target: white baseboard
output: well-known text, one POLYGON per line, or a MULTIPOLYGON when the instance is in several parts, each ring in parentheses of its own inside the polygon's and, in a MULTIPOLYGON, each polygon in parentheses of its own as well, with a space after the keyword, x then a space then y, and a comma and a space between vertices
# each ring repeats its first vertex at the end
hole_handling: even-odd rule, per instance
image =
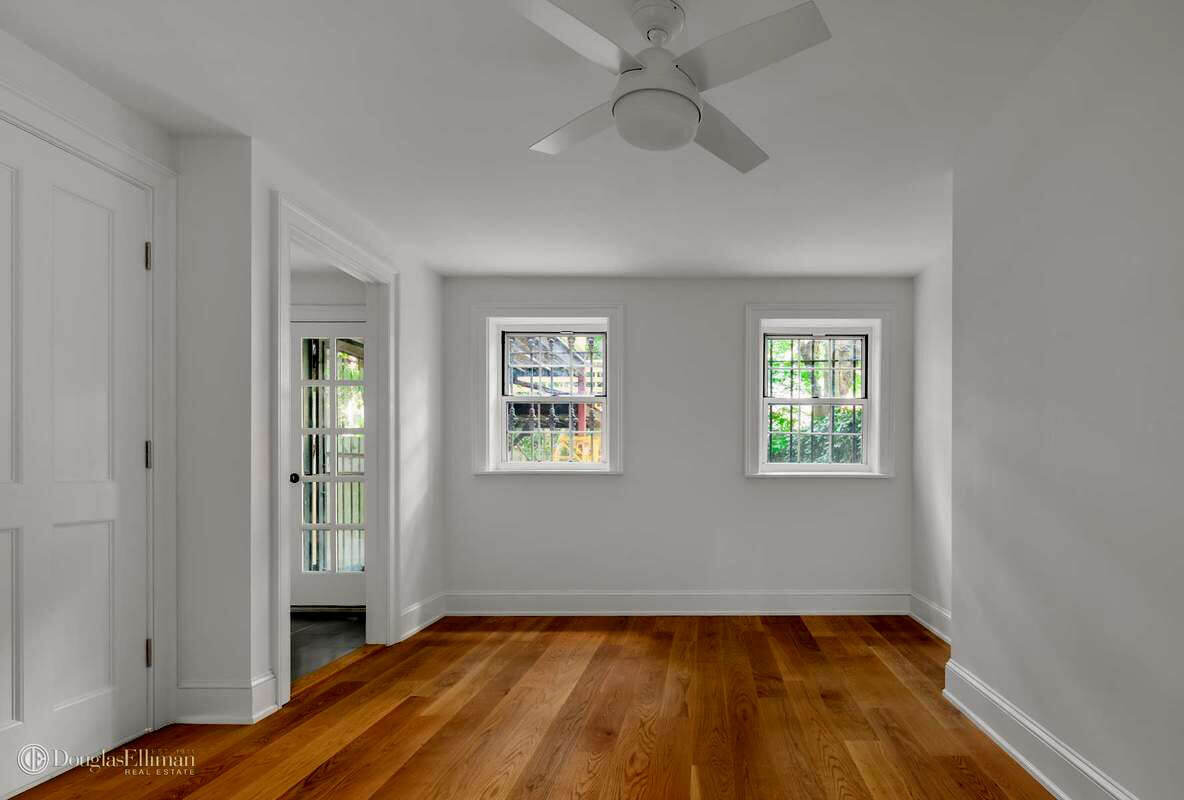
POLYGON ((406 607, 400 613, 401 621, 400 626, 401 640, 405 640, 442 618, 446 612, 446 595, 442 593, 437 593, 406 607))
POLYGON ((951 614, 949 610, 942 607, 920 594, 912 593, 910 600, 910 608, 909 615, 919 623, 928 629, 935 635, 947 643, 951 642, 950 636, 951 628, 951 614))
POLYGON ((1139 800, 1135 795, 1123 787, 975 675, 951 659, 946 666, 946 688, 944 695, 986 734, 1010 755, 1059 800, 1139 800))
POLYGON ((504 616, 527 615, 723 615, 774 614, 908 614, 910 594, 901 592, 737 592, 450 592, 446 599, 446 613, 450 615, 485 615, 504 616))
POLYGON ((251 724, 278 710, 277 697, 277 680, 273 671, 269 670, 244 682, 183 681, 176 691, 176 722, 190 724, 251 724))

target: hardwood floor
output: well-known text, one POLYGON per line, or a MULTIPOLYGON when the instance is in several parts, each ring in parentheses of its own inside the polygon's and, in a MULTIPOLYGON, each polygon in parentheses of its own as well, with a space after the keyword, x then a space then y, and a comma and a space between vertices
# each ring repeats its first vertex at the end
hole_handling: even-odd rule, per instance
POLYGON ((164 753, 191 753, 196 763, 191 775, 125 775, 119 768, 76 769, 23 795, 29 798, 285 798, 730 798, 816 800, 1041 800, 1052 796, 940 696, 948 647, 906 617, 631 617, 627 618, 446 618, 399 646, 362 651, 348 663, 309 675, 289 705, 253 727, 173 725, 128 745, 164 753))

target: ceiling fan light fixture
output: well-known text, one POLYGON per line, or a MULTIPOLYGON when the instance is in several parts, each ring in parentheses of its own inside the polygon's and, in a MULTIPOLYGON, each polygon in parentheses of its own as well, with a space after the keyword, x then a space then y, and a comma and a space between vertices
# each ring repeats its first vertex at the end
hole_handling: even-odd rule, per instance
POLYGON ((701 119, 700 109, 693 101, 678 93, 664 89, 641 89, 624 95, 618 99, 613 107, 613 114, 618 132, 625 141, 638 148, 653 151, 675 150, 688 144, 695 138, 701 119))

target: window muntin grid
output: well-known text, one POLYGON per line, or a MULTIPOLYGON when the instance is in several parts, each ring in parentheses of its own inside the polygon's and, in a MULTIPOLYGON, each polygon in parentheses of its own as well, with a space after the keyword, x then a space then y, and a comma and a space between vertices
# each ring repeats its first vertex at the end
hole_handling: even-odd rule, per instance
POLYGON ((501 463, 509 465, 596 465, 606 463, 605 440, 605 419, 608 407, 607 364, 607 333, 602 331, 503 331, 501 338, 501 367, 500 424, 504 433, 500 456, 501 463))
POLYGON ((820 335, 765 333, 762 340, 762 462, 771 465, 866 465, 869 336, 861 334, 841 333, 820 335))
POLYGON ((300 524, 302 570, 307 573, 359 573, 364 571, 365 510, 364 339, 353 336, 307 336, 300 339, 299 394, 301 405, 302 502, 300 524))

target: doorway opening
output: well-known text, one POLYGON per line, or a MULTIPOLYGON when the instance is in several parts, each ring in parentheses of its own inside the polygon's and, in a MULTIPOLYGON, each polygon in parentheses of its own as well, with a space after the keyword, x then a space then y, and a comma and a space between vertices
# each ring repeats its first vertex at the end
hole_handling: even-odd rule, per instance
POLYGON ((331 671, 365 644, 391 644, 399 639, 392 613, 397 550, 394 525, 397 478, 391 461, 394 453, 394 275, 383 265, 277 194, 276 200, 278 243, 276 294, 277 347, 275 541, 276 596, 275 653, 279 705, 290 700, 292 681, 300 678, 302 687, 318 671, 331 671))
POLYGON ((300 412, 292 416, 293 452, 300 455, 300 471, 289 476, 290 482, 300 486, 293 513, 298 517, 299 537, 291 565, 291 677, 296 680, 365 644, 366 527, 374 516, 372 480, 366 466, 367 424, 366 348, 368 338, 364 284, 295 243, 291 253, 292 402, 300 412))

